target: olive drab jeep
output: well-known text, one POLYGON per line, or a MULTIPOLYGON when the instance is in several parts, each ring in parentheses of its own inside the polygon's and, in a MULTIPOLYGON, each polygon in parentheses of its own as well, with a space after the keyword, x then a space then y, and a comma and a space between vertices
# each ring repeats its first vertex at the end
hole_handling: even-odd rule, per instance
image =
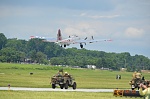
POLYGON ((57 74, 52 77, 51 78, 51 84, 53 89, 57 88, 56 87, 56 86, 60 86, 61 89, 66 88, 64 89, 68 89, 68 87, 72 87, 75 91, 77 85, 75 81, 75 80, 72 75, 68 74, 67 72, 63 73, 63 70, 60 70, 57 74))

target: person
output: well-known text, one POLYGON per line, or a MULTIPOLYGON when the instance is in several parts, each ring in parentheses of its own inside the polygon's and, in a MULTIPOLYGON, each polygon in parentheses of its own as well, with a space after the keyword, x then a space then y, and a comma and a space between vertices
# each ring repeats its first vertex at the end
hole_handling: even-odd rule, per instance
POLYGON ((137 72, 136 71, 132 74, 132 78, 130 82, 129 80, 129 83, 131 86, 135 83, 136 75, 137 72))
POLYGON ((135 78, 140 79, 141 79, 141 73, 137 72, 135 75, 135 78))
POLYGON ((59 70, 57 74, 54 76, 58 77, 62 77, 63 71, 62 71, 59 70), (62 74, 60 73, 62 72, 62 74))
POLYGON ((130 82, 129 80, 129 84, 131 85, 131 89, 134 90, 135 88, 134 84, 135 82, 135 78, 136 80, 135 76, 137 72, 136 71, 132 74, 132 78, 130 82))
POLYGON ((132 75, 133 78, 131 79, 135 79, 137 77, 135 77, 137 72, 135 71, 132 75))
POLYGON ((69 73, 67 72, 65 72, 64 75, 64 77, 71 77, 69 73))
POLYGON ((137 72, 135 71, 132 75, 132 80, 128 83, 131 85, 131 89, 134 90, 136 88, 140 89, 139 88, 140 83, 142 83, 141 75, 143 75, 139 72, 137 72))
POLYGON ((64 74, 64 76, 68 76, 69 75, 66 71, 64 74))
POLYGON ((139 86, 140 87, 139 91, 140 95, 144 96, 144 99, 150 99, 150 81, 147 81, 147 86, 141 83, 139 86), (143 91, 143 89, 144 89, 144 90, 143 91))

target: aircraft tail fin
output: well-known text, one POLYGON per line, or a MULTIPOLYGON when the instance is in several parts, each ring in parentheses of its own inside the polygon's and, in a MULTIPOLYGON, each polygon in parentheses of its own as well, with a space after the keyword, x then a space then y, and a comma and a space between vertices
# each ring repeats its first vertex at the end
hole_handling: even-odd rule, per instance
POLYGON ((57 41, 62 40, 61 31, 59 28, 57 36, 57 41))

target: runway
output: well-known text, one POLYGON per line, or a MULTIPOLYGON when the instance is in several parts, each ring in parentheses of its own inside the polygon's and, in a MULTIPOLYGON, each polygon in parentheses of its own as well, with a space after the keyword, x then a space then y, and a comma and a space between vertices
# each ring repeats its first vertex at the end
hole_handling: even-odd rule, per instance
POLYGON ((79 89, 73 90, 72 88, 66 89, 62 89, 58 88, 54 89, 50 88, 32 88, 18 87, 9 87, 11 88, 5 87, 0 87, 0 90, 6 90, 19 91, 45 91, 58 92, 112 92, 115 90, 113 89, 79 89))

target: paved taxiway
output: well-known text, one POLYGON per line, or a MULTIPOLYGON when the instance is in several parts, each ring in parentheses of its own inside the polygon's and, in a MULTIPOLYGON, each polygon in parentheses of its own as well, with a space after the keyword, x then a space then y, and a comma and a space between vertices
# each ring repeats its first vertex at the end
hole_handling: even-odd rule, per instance
POLYGON ((10 87, 10 89, 7 87, 0 87, 0 90, 7 90, 20 91, 55 91, 68 92, 66 91, 71 92, 112 92, 115 90, 113 89, 79 89, 73 90, 72 88, 66 89, 62 89, 58 88, 54 89, 50 88, 31 88, 17 87, 10 87))

